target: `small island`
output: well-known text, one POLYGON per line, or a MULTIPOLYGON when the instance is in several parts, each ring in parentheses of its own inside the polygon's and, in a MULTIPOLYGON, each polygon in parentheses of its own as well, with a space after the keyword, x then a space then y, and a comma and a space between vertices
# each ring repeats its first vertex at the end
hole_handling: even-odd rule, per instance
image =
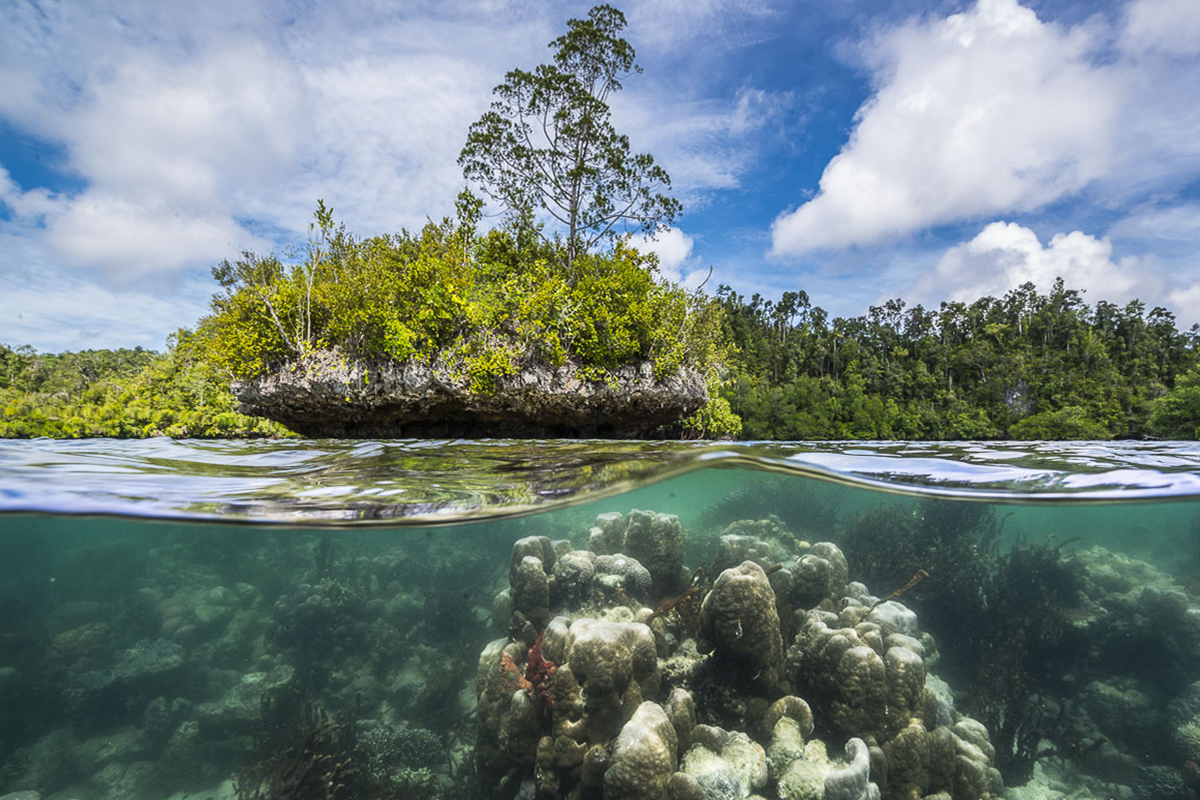
POLYGON ((691 294, 658 276, 655 258, 627 246, 626 232, 653 233, 671 224, 681 205, 666 194, 671 179, 649 154, 634 154, 610 123, 607 99, 636 68, 633 48, 619 35, 626 24, 622 12, 604 4, 568 24, 568 32, 551 43, 553 63, 507 73, 490 110, 471 126, 459 161, 465 177, 501 207, 503 225, 480 232, 484 201, 465 189, 458 198, 456 218, 426 225, 420 232, 359 239, 334 224, 331 211, 318 202, 306 260, 292 264, 250 253, 213 271, 223 289, 205 322, 212 357, 232 378, 240 412, 272 419, 303 435, 345 437, 647 437, 677 426, 707 435, 734 435, 740 429, 726 402, 707 393, 723 361, 719 304, 699 293, 691 294))

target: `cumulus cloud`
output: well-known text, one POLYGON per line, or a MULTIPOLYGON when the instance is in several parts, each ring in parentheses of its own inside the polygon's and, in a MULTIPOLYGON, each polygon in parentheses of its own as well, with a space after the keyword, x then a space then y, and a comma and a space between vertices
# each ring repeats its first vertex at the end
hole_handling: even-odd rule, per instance
POLYGON ((678 283, 684 280, 683 269, 688 262, 694 247, 694 239, 678 228, 671 228, 656 234, 653 238, 646 234, 635 234, 628 237, 629 244, 643 253, 652 253, 658 257, 660 273, 669 280, 678 283))
POLYGON ((24 190, 13 180, 7 170, 0 166, 0 204, 9 209, 12 217, 20 224, 41 224, 44 220, 58 215, 63 210, 63 201, 55 194, 43 188, 24 190))
POLYGON ((31 344, 41 351, 54 351, 143 346, 148 349, 162 350, 167 335, 182 326, 190 326, 206 311, 212 285, 201 273, 173 277, 169 281, 146 279, 116 289, 102 285, 95 280, 61 267, 30 237, 4 233, 0 235, 0 318, 3 322, 2 341, 10 345, 31 344))
MULTIPOLYGON (((62 146, 66 168, 84 182, 84 189, 65 197, 7 182, 2 200, 19 215, 41 214, 38 224, 19 228, 51 255, 109 285, 126 285, 149 275, 204 266, 246 247, 267 249, 301 239, 319 197, 358 232, 375 233, 419 226, 450 211, 463 179, 456 162, 467 128, 490 104, 492 87, 514 66, 530 67, 545 56, 546 42, 561 31, 563 10, 489 0, 408 4, 398 12, 371 4, 308 8, 300 15, 278 0, 198 4, 98 2, 68 13, 66 4, 10 4, 0 9, 0 114, 28 133, 62 146)), ((772 96, 751 92, 723 105, 652 90, 619 97, 635 149, 656 152, 684 194, 736 186, 740 174, 732 143, 770 113, 772 96), (656 119, 672 120, 670 131, 660 132, 656 119)), ((697 29, 676 27, 671 40, 702 33, 704 20, 760 14, 755 2, 707 0, 701 14, 644 3, 633 5, 631 19, 654 21, 664 15, 697 21, 697 29)))
POLYGON ((912 22, 872 42, 868 59, 879 88, 859 111, 850 140, 824 170, 816 197, 773 222, 772 254, 779 256, 867 243, 941 223, 1000 211, 1029 210, 1078 190, 1105 173, 1111 159, 1113 125, 1122 106, 1123 86, 1108 68, 1092 64, 1093 33, 1086 27, 1067 29, 1040 21, 1034 12, 1011 0, 979 0, 971 10, 945 18, 912 22))
POLYGON ((1034 231, 1016 223, 999 221, 989 224, 971 240, 951 247, 943 255, 932 273, 922 277, 912 291, 922 301, 932 303, 947 299, 969 302, 986 295, 997 297, 1026 282, 1031 282, 1044 292, 1048 290, 1060 276, 1068 288, 1085 290, 1089 301, 1124 302, 1139 296, 1143 300, 1159 296, 1163 289, 1162 281, 1134 257, 1113 260, 1113 246, 1108 238, 1097 238, 1079 231, 1055 234, 1044 246, 1034 231))

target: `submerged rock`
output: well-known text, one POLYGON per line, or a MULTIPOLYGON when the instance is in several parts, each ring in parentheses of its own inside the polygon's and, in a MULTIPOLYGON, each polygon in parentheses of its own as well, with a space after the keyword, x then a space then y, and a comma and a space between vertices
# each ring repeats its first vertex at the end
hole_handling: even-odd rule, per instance
POLYGON ((442 438, 517 437, 560 437, 639 438, 680 419, 700 408, 708 398, 703 376, 689 368, 659 380, 648 361, 613 369, 607 381, 586 381, 575 368, 529 365, 514 374, 497 378, 492 394, 471 392, 469 375, 441 364, 352 361, 334 351, 318 351, 302 364, 292 364, 264 377, 232 384, 242 413, 266 417, 310 437, 373 438, 416 437, 442 438))

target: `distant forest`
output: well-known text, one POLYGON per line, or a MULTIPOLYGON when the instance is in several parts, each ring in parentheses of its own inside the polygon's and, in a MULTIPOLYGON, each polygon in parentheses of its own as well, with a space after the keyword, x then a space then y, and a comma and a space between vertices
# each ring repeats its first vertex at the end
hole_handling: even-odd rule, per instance
POLYGON ((0 438, 80 438, 95 437, 140 438, 163 436, 211 438, 221 437, 240 438, 288 435, 287 431, 273 422, 236 414, 236 403, 228 383, 202 356, 202 341, 188 330, 181 330, 168 339, 168 351, 162 354, 140 348, 41 354, 26 346, 11 348, 0 344, 0 438))
POLYGON ((723 285, 716 294, 725 312, 726 335, 739 351, 721 391, 743 422, 744 439, 1022 439, 1197 438, 1200 421, 1200 375, 1196 372, 1200 326, 1180 332, 1172 312, 1133 300, 1122 307, 1102 300, 1093 307, 1060 280, 1044 295, 1029 282, 1000 298, 984 297, 972 303, 944 302, 934 311, 893 299, 857 317, 831 319, 802 292, 787 292, 775 303, 755 295, 749 302, 723 285))
MULTIPOLYGON (((972 303, 946 302, 934 311, 893 299, 855 318, 832 318, 803 292, 788 292, 774 302, 756 295, 748 300, 722 285, 716 294, 729 353, 719 391, 742 420, 743 439, 1102 439, 1140 437, 1200 439, 1200 326, 1181 332, 1171 312, 1135 301, 1122 306, 1102 301, 1093 306, 1059 281, 1044 295, 1029 283, 999 298, 985 297, 972 303)), ((161 354, 139 348, 43 354, 26 347, 0 347, 0 437, 140 437, 164 435, 183 437, 243 437, 288 435, 280 425, 238 414, 227 379, 203 352, 203 336, 181 329, 161 354)))

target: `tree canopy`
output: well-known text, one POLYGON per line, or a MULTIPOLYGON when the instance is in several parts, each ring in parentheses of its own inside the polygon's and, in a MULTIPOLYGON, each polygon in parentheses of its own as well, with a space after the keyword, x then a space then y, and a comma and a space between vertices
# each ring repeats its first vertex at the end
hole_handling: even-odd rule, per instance
POLYGON ((108 437, 133 438, 166 435, 180 437, 237 437, 287 436, 287 431, 274 423, 237 413, 235 400, 225 377, 213 370, 204 357, 203 339, 182 328, 170 338, 168 351, 162 354, 140 348, 41 354, 26 346, 10 348, 0 344, 0 438, 29 438, 43 436, 58 438, 108 437))
POLYGON ((291 331, 308 331, 304 315, 311 313, 312 340, 301 339, 301 349, 337 339, 349 352, 430 354, 445 346, 482 389, 530 349, 590 364, 595 375, 628 354, 651 354, 666 370, 678 358, 706 359, 725 368, 709 370, 710 403, 678 429, 683 436, 739 435, 752 439, 1049 439, 1145 436, 1189 439, 1200 438, 1200 327, 1180 332, 1171 313, 1138 302, 1085 304, 1081 293, 1058 283, 1046 294, 1027 284, 1000 297, 942 304, 934 311, 893 299, 856 318, 832 318, 802 291, 788 292, 775 301, 743 297, 723 286, 714 298, 692 295, 653 279, 639 256, 628 250, 585 258, 587 280, 572 288, 548 254, 527 264, 529 249, 503 230, 475 240, 470 280, 440 284, 456 265, 458 224, 446 221, 380 242, 354 240, 339 227, 318 234, 320 252, 308 301, 308 258, 293 264, 229 265, 230 274, 265 281, 252 289, 231 284, 197 334, 181 330, 163 356, 139 349, 42 355, 27 348, 0 348, 0 436, 279 435, 282 429, 238 414, 226 380, 233 373, 250 375, 291 354, 291 331), (271 299, 284 333, 265 310, 261 295, 271 299), (372 255, 390 266, 381 272, 367 266, 372 255))
POLYGON ((496 98, 489 111, 471 126, 459 160, 467 180, 478 183, 486 195, 502 205, 511 223, 538 230, 538 214, 548 215, 565 229, 565 247, 561 250, 568 266, 598 243, 628 231, 654 231, 671 223, 682 208, 678 201, 661 192, 670 188, 669 174, 647 153, 632 154, 628 137, 617 132, 610 121, 609 96, 622 88, 621 80, 638 71, 633 47, 619 35, 626 25, 625 15, 610 5, 594 6, 585 20, 570 19, 567 33, 551 42, 553 61, 528 71, 514 68, 494 90, 496 98))
POLYGON ((944 302, 935 310, 893 299, 857 317, 832 318, 802 291, 784 293, 777 302, 756 295, 748 300, 724 286, 716 292, 725 312, 725 335, 738 353, 722 393, 742 420, 748 439, 881 439, 1108 438, 1152 435, 1194 437, 1200 418, 1194 375, 1200 328, 1180 332, 1170 311, 1133 301, 1121 307, 1103 300, 1090 307, 1079 292, 1058 281, 1044 294, 1028 282, 999 298, 983 297, 971 303, 944 302))

